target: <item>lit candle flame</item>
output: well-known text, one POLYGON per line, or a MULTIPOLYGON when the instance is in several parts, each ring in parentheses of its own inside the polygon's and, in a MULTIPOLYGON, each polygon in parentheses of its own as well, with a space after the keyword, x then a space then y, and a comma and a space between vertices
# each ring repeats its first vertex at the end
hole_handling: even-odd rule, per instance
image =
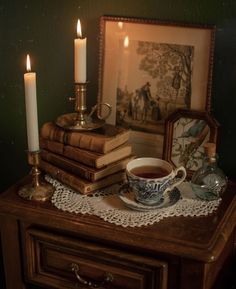
POLYGON ((27 72, 30 72, 31 70, 31 66, 29 54, 27 54, 26 65, 27 72))
POLYGON ((78 38, 82 38, 82 33, 80 20, 78 18, 77 25, 77 34, 78 38))
POLYGON ((123 22, 118 22, 118 26, 121 30, 123 27, 123 22))
POLYGON ((124 40, 124 46, 126 49, 129 45, 129 38, 127 35, 124 40))

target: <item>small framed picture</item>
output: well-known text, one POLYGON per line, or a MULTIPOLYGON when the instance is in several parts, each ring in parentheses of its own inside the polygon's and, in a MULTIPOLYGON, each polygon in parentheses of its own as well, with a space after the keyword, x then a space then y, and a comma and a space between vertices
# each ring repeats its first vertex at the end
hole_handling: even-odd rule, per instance
POLYGON ((187 174, 190 178, 195 170, 202 166, 204 157, 205 157, 204 146, 205 143, 210 142, 217 143, 218 128, 219 126, 217 122, 209 113, 205 111, 201 111, 187 110, 179 109, 168 117, 166 120, 165 127, 166 133, 164 139, 163 158, 169 162, 176 167, 183 166, 186 168, 187 174))
POLYGON ((100 23, 100 53, 98 102, 108 102, 112 107, 112 112, 107 121, 112 124, 123 126, 131 129, 131 140, 135 147, 139 148, 137 155, 153 155, 158 156, 162 155, 163 139, 165 132, 165 119, 178 108, 210 111, 211 101, 211 85, 215 28, 211 26, 164 22, 156 20, 102 16, 100 23))

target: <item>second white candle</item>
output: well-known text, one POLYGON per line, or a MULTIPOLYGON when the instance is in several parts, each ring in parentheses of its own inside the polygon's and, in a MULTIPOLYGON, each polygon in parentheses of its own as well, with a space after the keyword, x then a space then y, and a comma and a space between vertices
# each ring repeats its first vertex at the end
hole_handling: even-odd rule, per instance
POLYGON ((87 40, 86 38, 82 38, 82 34, 80 20, 78 20, 77 25, 77 32, 78 38, 74 40, 74 73, 75 83, 85 83, 87 79, 86 78, 86 72, 87 74, 86 67, 86 44, 87 40))
POLYGON ((36 85, 36 73, 29 71, 31 70, 30 63, 29 55, 27 55, 27 70, 28 72, 24 74, 25 95, 26 117, 27 128, 28 150, 31 152, 38 151, 39 149, 39 145, 38 124, 37 104, 36 85))

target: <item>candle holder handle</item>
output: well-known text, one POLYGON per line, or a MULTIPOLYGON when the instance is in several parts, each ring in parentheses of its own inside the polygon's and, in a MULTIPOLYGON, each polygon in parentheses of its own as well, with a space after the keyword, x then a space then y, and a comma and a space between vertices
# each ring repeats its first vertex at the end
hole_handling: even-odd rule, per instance
POLYGON ((106 120, 110 115, 112 111, 112 108, 110 104, 106 103, 99 103, 95 105, 94 105, 91 110, 91 111, 88 116, 90 117, 96 112, 97 112, 96 115, 98 118, 98 119, 102 120, 106 120), (107 110, 106 114, 102 116, 101 113, 102 107, 105 107, 107 110))
POLYGON ((44 202, 50 199, 54 191, 54 187, 50 184, 47 182, 42 180, 41 177, 41 172, 39 168, 40 158, 40 151, 36 151, 32 152, 28 151, 28 162, 32 167, 31 171, 30 172, 31 178, 31 182, 27 184, 20 188, 18 192, 19 196, 25 199, 29 200, 40 201, 44 202))

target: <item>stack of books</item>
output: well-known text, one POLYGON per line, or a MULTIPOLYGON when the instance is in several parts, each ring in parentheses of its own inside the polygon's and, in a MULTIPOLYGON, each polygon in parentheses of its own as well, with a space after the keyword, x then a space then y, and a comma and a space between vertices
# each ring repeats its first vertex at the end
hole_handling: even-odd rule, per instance
POLYGON ((47 122, 42 127, 40 131, 40 138, 41 158, 40 165, 41 169, 56 179, 74 189, 82 194, 88 194, 94 191, 122 181, 125 179, 125 169, 127 162, 134 158, 131 145, 128 143, 129 135, 129 130, 111 125, 106 124, 101 128, 94 131, 67 131, 57 126, 52 122, 47 122))

